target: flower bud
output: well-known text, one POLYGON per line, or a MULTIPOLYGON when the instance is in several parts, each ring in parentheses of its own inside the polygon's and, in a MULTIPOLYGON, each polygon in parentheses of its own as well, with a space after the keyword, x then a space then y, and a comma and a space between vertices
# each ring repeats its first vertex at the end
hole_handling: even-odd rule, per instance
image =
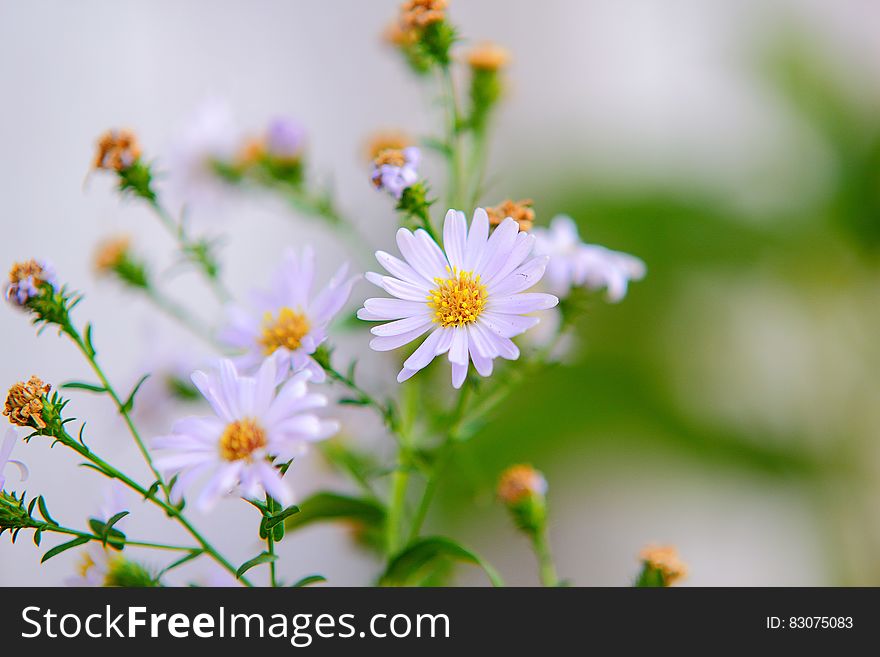
POLYGON ((93 260, 95 271, 100 275, 107 275, 114 274, 125 283, 136 288, 149 288, 150 284, 146 267, 144 263, 136 259, 131 250, 131 240, 126 236, 115 236, 101 242, 96 249, 93 260))
POLYGON ((26 306, 30 300, 41 295, 45 286, 56 287, 54 269, 48 262, 31 259, 24 262, 14 263, 9 274, 9 281, 6 288, 6 298, 11 302, 22 307, 26 306))
POLYGON ((24 496, 19 497, 14 493, 10 493, 0 490, 0 534, 7 530, 11 531, 15 534, 18 530, 31 527, 39 527, 40 523, 32 518, 28 509, 25 505, 24 496))
POLYGON ((137 137, 132 131, 124 129, 120 130, 109 130, 102 134, 98 140, 92 168, 121 172, 135 165, 141 157, 141 149, 137 137))
POLYGON ((51 386, 45 383, 38 376, 31 376, 28 381, 15 383, 9 390, 2 415, 8 416, 11 423, 21 426, 43 429, 47 426, 43 416, 45 402, 51 386))
POLYGON ((477 46, 470 51, 467 56, 467 62, 472 69, 478 71, 497 72, 508 65, 510 58, 510 54, 506 49, 496 44, 488 42, 477 46))
POLYGON ((373 133, 366 142, 365 149, 367 160, 374 161, 383 151, 390 150, 402 151, 412 145, 412 140, 404 132, 393 130, 386 130, 373 133))
POLYGON ((688 572, 687 566, 681 561, 675 546, 660 546, 650 545, 643 549, 639 555, 644 567, 636 583, 638 587, 668 587, 685 578, 688 572))
POLYGON ((533 535, 542 530, 546 521, 546 499, 547 483, 542 473, 528 465, 521 464, 512 466, 503 472, 498 482, 498 496, 510 511, 518 528, 527 533, 533 535))
POLYGON ((492 226, 497 226, 506 218, 512 218, 518 223, 520 230, 527 231, 531 229, 535 218, 532 199, 524 199, 515 202, 509 198, 502 203, 494 207, 485 208, 492 226))

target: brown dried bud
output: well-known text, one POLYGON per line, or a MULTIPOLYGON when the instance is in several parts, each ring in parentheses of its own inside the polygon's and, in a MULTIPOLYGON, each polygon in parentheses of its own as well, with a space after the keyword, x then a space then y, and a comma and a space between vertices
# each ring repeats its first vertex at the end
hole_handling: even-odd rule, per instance
POLYGON ((96 152, 92 168, 116 171, 122 171, 132 166, 141 156, 141 149, 136 136, 131 130, 109 130, 101 135, 97 143, 96 152))
POLYGON ((520 230, 527 231, 531 229, 535 218, 535 213, 532 207, 533 203, 532 199, 524 199, 515 202, 511 199, 507 199, 502 203, 494 207, 485 208, 492 226, 496 226, 508 217, 512 218, 518 223, 520 230))

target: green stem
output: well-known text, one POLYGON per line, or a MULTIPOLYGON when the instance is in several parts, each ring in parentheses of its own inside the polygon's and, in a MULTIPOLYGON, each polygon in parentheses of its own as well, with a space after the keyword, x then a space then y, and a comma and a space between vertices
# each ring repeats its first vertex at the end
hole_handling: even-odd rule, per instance
POLYGON ((542 527, 534 533, 532 537, 533 548, 538 559, 541 582, 546 587, 557 587, 559 582, 555 566, 552 557, 546 535, 546 527, 542 527))
MULTIPOLYGON (((77 530, 49 523, 43 523, 38 527, 41 531, 57 533, 87 538, 94 541, 103 542, 103 538, 92 533, 77 530)), ((191 552, 196 549, 190 546, 183 546, 159 543, 139 541, 134 541, 127 539, 118 539, 126 546, 139 547, 162 550, 191 552)))
POLYGON ((447 125, 446 144, 448 167, 448 208, 458 207, 460 187, 461 165, 459 143, 459 130, 460 118, 457 95, 450 65, 445 65, 440 68, 447 125))
POLYGON ((217 265, 203 256, 193 255, 200 253, 199 245, 188 236, 182 223, 177 222, 160 203, 157 199, 153 198, 147 201, 162 224, 177 243, 180 249, 192 262, 196 263, 219 302, 226 303, 232 299, 232 295, 225 287, 220 279, 217 265))
MULTIPOLYGON (((151 492, 94 453, 84 445, 71 437, 63 428, 58 435, 53 434, 53 436, 88 460, 107 476, 118 480, 137 493, 144 499, 150 501, 159 507, 170 517, 176 520, 199 544, 206 554, 210 556, 219 564, 235 576, 237 569, 214 548, 201 534, 182 513, 180 509, 158 498, 151 492)), ((240 579, 246 586, 253 586, 243 575, 240 579)))
POLYGON ((469 208, 476 208, 481 198, 486 171, 486 167, 488 159, 488 143, 485 128, 474 131, 472 156, 468 173, 468 177, 474 179, 474 184, 470 198, 470 204, 469 208))
POLYGON ((117 408, 118 412, 123 419, 135 441, 138 448, 147 465, 165 493, 166 501, 170 499, 170 493, 161 475, 155 466, 143 440, 136 427, 127 408, 109 381, 96 359, 92 346, 84 341, 72 323, 68 321, 66 324, 62 325, 62 329, 74 342, 85 357, 102 384, 106 392, 110 396, 117 408))
POLYGON ((400 547, 400 531, 409 477, 409 465, 400 462, 395 470, 392 479, 392 489, 386 524, 386 551, 389 557, 397 553, 400 547))
POLYGON ((389 404, 384 404, 376 399, 357 384, 352 377, 343 374, 338 371, 329 363, 329 359, 321 359, 319 362, 330 379, 341 384, 346 387, 358 396, 359 400, 368 406, 372 407, 381 417, 383 421, 391 432, 396 434, 398 430, 395 419, 394 408, 389 404))
MULTIPOLYGON (((267 544, 267 553, 272 556, 275 556, 274 528, 267 530, 266 542, 267 544)), ((274 588, 278 586, 276 574, 276 564, 274 559, 269 562, 270 578, 270 586, 274 588)), ((267 517, 272 515, 275 511, 274 501, 267 493, 266 498, 266 510, 267 517)))

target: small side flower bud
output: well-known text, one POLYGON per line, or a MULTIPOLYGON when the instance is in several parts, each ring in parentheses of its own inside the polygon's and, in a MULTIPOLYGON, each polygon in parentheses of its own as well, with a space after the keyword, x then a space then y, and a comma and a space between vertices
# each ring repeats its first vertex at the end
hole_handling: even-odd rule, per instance
POLYGON ((416 73, 427 73, 433 65, 446 66, 450 63, 449 51, 456 39, 455 29, 446 21, 446 0, 407 0, 401 7, 396 25, 386 30, 385 39, 400 49, 416 73))
POLYGON ((123 129, 119 130, 108 130, 99 137, 92 168, 120 172, 136 164, 141 156, 141 149, 136 135, 130 130, 123 129))
POLYGON ((503 472, 499 480, 498 489, 498 497, 509 509, 518 527, 523 531, 533 536, 543 530, 546 520, 546 500, 547 482, 543 475, 531 466, 521 464, 512 466, 503 472))
POLYGON ((131 240, 126 236, 117 236, 102 241, 96 249, 93 260, 96 273, 100 275, 115 275, 123 282, 135 288, 149 288, 150 284, 146 267, 144 263, 137 260, 131 250, 131 240))
POLYGON ((518 224, 521 231, 527 231, 532 228, 535 217, 532 199, 523 199, 519 201, 515 201, 508 199, 496 206, 487 208, 486 209, 491 225, 496 226, 509 217, 514 219, 518 224))
POLYGON ((418 180, 418 167, 421 155, 419 149, 415 147, 408 147, 402 150, 394 149, 385 149, 379 152, 373 162, 373 170, 371 176, 372 183, 378 189, 386 191, 399 201, 403 197, 404 191, 416 184, 418 180))
POLYGON ((9 390, 2 415, 8 416, 11 423, 22 426, 43 430, 47 426, 43 416, 46 397, 51 389, 51 385, 44 383, 38 376, 31 376, 28 381, 15 383, 9 390))
POLYGON ((496 44, 488 42, 477 46, 471 50, 467 55, 467 62, 472 69, 480 71, 497 72, 507 66, 510 60, 510 54, 506 49, 496 44))
POLYGON ((685 578, 688 572, 687 566, 680 558, 675 546, 661 546, 649 545, 640 552, 640 558, 643 568, 636 582, 636 587, 668 587, 685 578))
POLYGON ((41 295, 45 286, 56 287, 56 279, 54 269, 49 262, 31 259, 24 262, 14 263, 9 274, 9 279, 5 294, 8 301, 25 308, 30 300, 41 295))
POLYGON ((7 530, 13 532, 13 541, 19 530, 29 528, 38 528, 41 524, 32 517, 25 503, 24 496, 19 497, 14 493, 10 493, 0 490, 0 535, 7 530))
POLYGON ((371 134, 366 142, 364 150, 367 159, 372 162, 384 151, 389 150, 401 151, 413 145, 412 139, 403 132, 394 130, 383 130, 371 134))

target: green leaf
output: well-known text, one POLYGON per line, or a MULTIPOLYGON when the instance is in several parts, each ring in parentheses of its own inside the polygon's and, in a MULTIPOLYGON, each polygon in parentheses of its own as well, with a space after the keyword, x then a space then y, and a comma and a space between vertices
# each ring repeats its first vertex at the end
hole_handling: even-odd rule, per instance
POLYGON ((91 322, 85 326, 84 341, 86 346, 92 357, 96 356, 96 351, 93 345, 92 338, 92 327, 91 322))
POLYGON ((264 552, 246 562, 236 571, 236 578, 239 579, 249 570, 254 567, 261 564, 273 562, 273 561, 277 560, 277 555, 274 555, 264 552))
POLYGON ((99 536, 105 548, 108 544, 113 548, 119 550, 123 549, 125 545, 126 534, 117 529, 112 526, 128 514, 128 510, 115 515, 106 522, 93 518, 89 519, 89 525, 95 535, 99 536))
POLYGON ((97 393, 102 393, 107 392, 107 388, 101 385, 88 383, 79 381, 71 381, 62 384, 60 388, 69 389, 79 389, 97 393))
POLYGON ((266 530, 270 530, 289 517, 300 512, 300 507, 293 505, 283 510, 273 514, 265 519, 265 526, 266 530))
POLYGON ((173 562, 159 572, 156 576, 157 580, 170 571, 200 556, 205 552, 201 549, 195 549, 173 562))
POLYGON ((479 566, 486 574, 493 586, 499 587, 504 585, 502 580, 494 568, 477 555, 454 541, 443 537, 426 537, 411 543, 393 558, 381 578, 381 583, 386 586, 404 586, 411 585, 419 580, 422 573, 435 567, 437 561, 445 559, 479 566))
POLYGON ((58 524, 50 515, 47 508, 45 501, 42 495, 37 498, 39 508, 41 515, 45 521, 54 525, 58 524))
POLYGON ((325 577, 321 575, 317 574, 312 574, 314 575, 309 575, 302 578, 295 583, 290 586, 296 588, 301 587, 305 587, 313 584, 325 582, 327 581, 325 577))
POLYGON ((51 549, 45 553, 40 562, 43 563, 50 559, 67 550, 71 549, 89 542, 90 539, 86 537, 78 537, 70 541, 57 546, 51 549))
POLYGON ((121 409, 123 413, 128 413, 133 409, 135 397, 140 388, 150 376, 149 372, 141 377, 135 385, 121 409))
POLYGON ((316 522, 343 520, 349 520, 359 522, 369 526, 382 525, 385 519, 385 509, 380 503, 374 500, 329 492, 319 492, 304 500, 299 506, 300 512, 288 517, 285 522, 287 530, 295 530, 316 522))
POLYGON ((41 542, 42 530, 38 529, 34 532, 33 539, 33 540, 36 546, 39 547, 41 542))

